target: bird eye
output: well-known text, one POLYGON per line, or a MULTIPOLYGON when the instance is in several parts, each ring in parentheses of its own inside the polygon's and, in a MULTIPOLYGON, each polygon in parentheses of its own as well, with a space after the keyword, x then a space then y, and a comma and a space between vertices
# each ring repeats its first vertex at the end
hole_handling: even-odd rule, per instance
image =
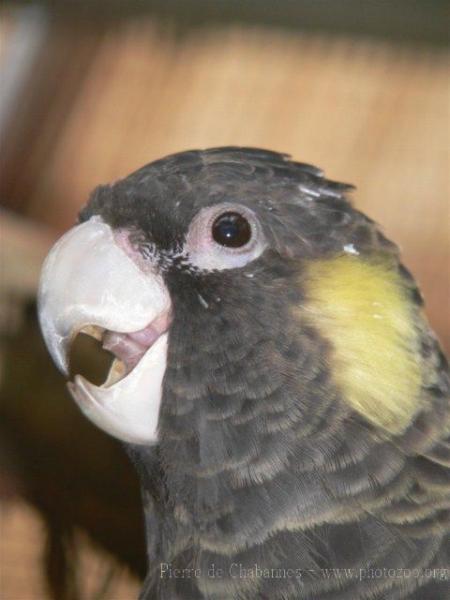
POLYGON ((215 242, 223 246, 231 248, 240 248, 246 245, 250 240, 252 236, 252 231, 249 222, 240 214, 236 212, 225 212, 215 219, 212 226, 212 236, 215 242))
POLYGON ((233 269, 243 267, 260 256, 268 245, 257 214, 249 207, 241 204, 225 202, 201 209, 195 216, 190 224, 187 232, 183 250, 190 264, 201 270, 212 270, 233 269))

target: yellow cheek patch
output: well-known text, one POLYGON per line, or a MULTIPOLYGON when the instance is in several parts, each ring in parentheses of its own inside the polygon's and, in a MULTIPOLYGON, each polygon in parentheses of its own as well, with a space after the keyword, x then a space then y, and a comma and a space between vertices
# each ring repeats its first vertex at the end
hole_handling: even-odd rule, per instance
POLYGON ((330 342, 333 349, 331 366, 334 379, 341 390, 344 400, 373 423, 393 433, 398 433, 405 429, 420 406, 420 395, 421 375, 418 334, 414 322, 417 317, 414 306, 409 298, 395 266, 381 260, 370 260, 352 256, 341 256, 333 259, 308 263, 306 267, 306 300, 300 314, 309 321, 330 342))

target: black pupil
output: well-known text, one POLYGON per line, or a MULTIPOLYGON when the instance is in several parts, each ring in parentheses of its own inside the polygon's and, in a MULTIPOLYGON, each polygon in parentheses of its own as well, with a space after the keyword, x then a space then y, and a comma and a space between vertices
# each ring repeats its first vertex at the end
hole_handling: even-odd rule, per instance
POLYGON ((240 214, 236 212, 227 212, 219 216, 213 223, 212 230, 213 239, 219 244, 225 246, 233 248, 238 248, 247 244, 251 237, 251 227, 247 220, 240 214))

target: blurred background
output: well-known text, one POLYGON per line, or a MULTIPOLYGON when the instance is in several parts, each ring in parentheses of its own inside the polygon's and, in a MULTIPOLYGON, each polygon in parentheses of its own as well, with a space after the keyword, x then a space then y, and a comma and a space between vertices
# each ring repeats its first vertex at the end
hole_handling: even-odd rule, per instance
MULTIPOLYGON (((1 540, 0 597, 4 600, 133 600, 146 564, 139 494, 135 474, 119 444, 101 433, 78 414, 46 352, 37 329, 34 298, 41 261, 58 234, 72 225, 93 186, 123 177, 143 164, 175 151, 231 144, 257 146, 289 153, 296 159, 320 166, 330 178, 355 184, 354 204, 384 226, 385 234, 401 245, 405 263, 421 283, 430 320, 447 351, 450 347, 449 300, 450 273, 448 149, 449 145, 448 1, 435 0, 158 0, 62 0, 58 2, 4 2, 0 10, 0 124, 1 146, 0 181, 1 272, 0 307, 0 456, 1 540)), ((75 364, 95 381, 105 363, 89 339, 75 348, 75 364)))

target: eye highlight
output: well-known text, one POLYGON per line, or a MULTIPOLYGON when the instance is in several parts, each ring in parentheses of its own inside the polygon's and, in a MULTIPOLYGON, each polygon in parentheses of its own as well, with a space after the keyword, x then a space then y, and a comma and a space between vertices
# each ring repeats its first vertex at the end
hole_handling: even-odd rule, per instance
POLYGON ((240 248, 244 246, 250 241, 252 234, 251 226, 247 220, 240 213, 229 211, 218 216, 214 221, 212 227, 212 236, 215 242, 223 246, 231 248, 240 248))

